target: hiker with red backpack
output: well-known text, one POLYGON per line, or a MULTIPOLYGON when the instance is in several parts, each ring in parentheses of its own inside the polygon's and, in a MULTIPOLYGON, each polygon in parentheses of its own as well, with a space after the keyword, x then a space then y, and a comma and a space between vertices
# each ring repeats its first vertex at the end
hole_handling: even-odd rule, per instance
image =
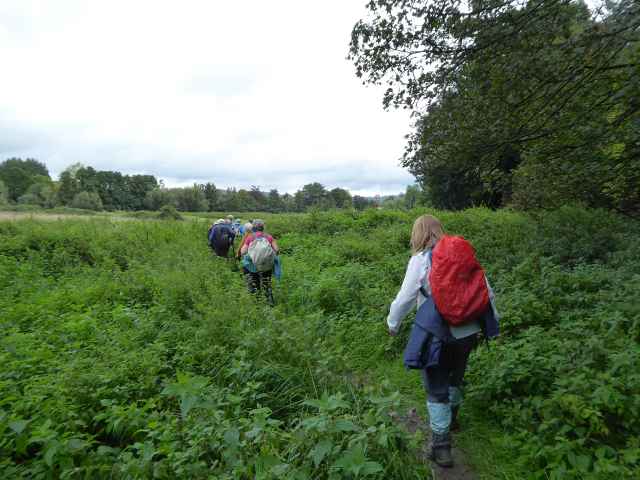
POLYGON ((423 215, 416 220, 413 226, 411 237, 412 254, 402 286, 391 306, 387 321, 389 334, 395 337, 404 318, 417 303, 418 309, 415 320, 404 354, 404 363, 407 368, 420 369, 427 394, 427 406, 431 431, 430 458, 441 466, 450 468, 453 464, 451 452, 450 430, 457 425, 457 418, 462 399, 462 385, 468 358, 477 341, 478 333, 483 332, 486 338, 492 338, 498 335, 498 324, 499 316, 495 308, 493 292, 477 259, 472 245, 463 238, 445 235, 442 225, 438 219, 430 215, 423 215))
MULTIPOLYGON (((272 273, 279 268, 279 261, 278 257, 279 249, 277 242, 272 236, 264 232, 264 221, 255 218, 252 222, 252 232, 244 236, 240 249, 243 269, 247 283, 247 287, 250 293, 256 294, 262 291, 266 298, 269 305, 274 306, 274 301, 271 283, 272 273)), ((277 271, 275 275, 279 275, 277 271)))

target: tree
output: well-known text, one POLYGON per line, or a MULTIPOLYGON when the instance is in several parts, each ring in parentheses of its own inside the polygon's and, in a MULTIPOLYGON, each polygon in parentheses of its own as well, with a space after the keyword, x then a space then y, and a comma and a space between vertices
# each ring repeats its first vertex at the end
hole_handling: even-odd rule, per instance
POLYGON ((191 187, 173 189, 177 202, 177 209, 181 211, 189 211, 193 212, 202 211, 206 211, 208 207, 208 204, 202 189, 198 184, 195 184, 191 187))
POLYGON ((60 175, 59 181, 58 196, 59 202, 65 205, 70 205, 77 194, 81 191, 80 187, 80 183, 77 178, 77 173, 80 169, 84 168, 82 164, 78 163, 75 163, 66 168, 60 175))
POLYGON ((51 183, 49 184, 43 185, 39 192, 39 197, 40 205, 45 208, 55 208, 58 204, 58 199, 57 190, 55 184, 51 183))
POLYGON ((329 193, 329 195, 333 201, 333 202, 337 208, 352 208, 352 198, 350 194, 347 190, 340 188, 333 188, 329 193))
POLYGON ((145 208, 145 202, 148 193, 158 188, 158 182, 154 175, 125 175, 116 171, 97 171, 91 166, 86 167, 79 163, 70 166, 61 173, 60 177, 58 194, 60 202, 64 204, 71 204, 76 195, 81 191, 90 192, 98 194, 104 207, 109 210, 139 210, 145 208))
MULTIPOLYGON (((127 202, 126 209, 135 210, 140 210, 144 208, 144 201, 148 192, 152 191, 158 188, 158 182, 154 175, 132 175, 125 177, 125 183, 128 201, 127 202)), ((200 207, 198 211, 206 210, 206 201, 204 207, 202 203, 195 203, 200 207)), ((201 188, 194 185, 194 189, 197 189, 202 196, 198 198, 204 198, 201 188)))
POLYGON ((96 190, 102 201, 105 209, 110 210, 127 210, 129 207, 129 198, 127 183, 127 177, 116 171, 97 171, 95 175, 96 190))
POLYGON ((0 205, 5 205, 8 201, 8 190, 6 185, 1 179, 0 182, 0 205))
POLYGON ((75 177, 78 182, 80 190, 83 191, 96 193, 100 190, 99 179, 97 173, 98 173, 93 167, 89 166, 85 167, 84 166, 76 170, 75 177))
POLYGON ((288 212, 292 212, 296 211, 296 202, 294 196, 288 193, 286 193, 281 196, 282 203, 283 205, 284 211, 288 212))
POLYGON ((382 199, 382 207, 386 209, 394 210, 398 210, 406 208, 404 198, 404 194, 398 194, 400 195, 387 196, 382 199))
POLYGON ((314 182, 303 186, 301 190, 299 191, 300 195, 296 192, 296 201, 301 211, 312 206, 320 206, 323 200, 327 197, 328 193, 323 185, 317 182, 314 182))
POLYGON ((238 211, 243 208, 238 198, 238 193, 235 188, 227 188, 221 196, 220 205, 219 205, 221 210, 232 211, 238 211))
POLYGON ((48 171, 44 164, 34 159, 29 159, 23 160, 19 158, 10 158, 0 164, 0 180, 3 181, 7 188, 8 199, 12 201, 17 201, 19 197, 25 194, 30 186, 41 178, 50 179, 48 171))
POLYGON ((252 197, 256 210, 267 210, 267 196, 262 192, 260 190, 258 186, 254 186, 252 185, 249 191, 249 195, 252 197))
POLYGON ((57 204, 57 192, 54 184, 48 178, 40 176, 38 180, 29 187, 25 194, 21 195, 18 199, 18 204, 37 205, 46 208, 54 208, 57 204))
POLYGON ((208 205, 208 211, 213 211, 217 208, 218 202, 218 191, 216 187, 213 183, 209 182, 203 186, 203 192, 208 205))
POLYGON ((305 210, 305 201, 304 194, 302 190, 299 190, 294 193, 292 200, 293 200, 294 211, 301 212, 305 210))
POLYGON ((143 203, 145 209, 150 210, 156 211, 167 205, 172 206, 175 210, 177 203, 176 199, 169 189, 159 188, 146 193, 145 199, 143 203))
POLYGON ((404 197, 404 206, 408 209, 412 209, 418 206, 423 204, 423 195, 422 191, 419 186, 415 185, 408 185, 404 197))
POLYGON ((87 192, 83 191, 75 195, 71 205, 74 208, 84 209, 97 211, 102 209, 102 203, 100 198, 98 194, 94 192, 87 192))
POLYGON ((244 189, 241 189, 237 192, 235 200, 237 203, 237 210, 246 211, 254 211, 258 210, 259 206, 256 202, 255 197, 248 191, 244 189))
POLYGON ((355 195, 354 197, 353 195, 353 207, 357 210, 363 210, 370 206, 370 201, 365 197, 359 195, 355 195))
MULTIPOLYGON (((355 24, 350 50, 357 74, 369 83, 385 83, 388 87, 383 99, 384 106, 403 106, 414 110, 420 118, 410 139, 403 163, 434 196, 434 182, 428 179, 433 175, 447 176, 449 183, 462 184, 468 191, 453 203, 441 195, 440 202, 467 205, 479 202, 500 205, 511 200, 514 176, 530 178, 553 170, 564 193, 553 191, 545 192, 541 199, 580 199, 593 205, 610 206, 627 211, 640 208, 637 185, 640 180, 640 159, 637 134, 640 117, 640 85, 638 69, 640 62, 640 4, 633 0, 618 0, 593 13, 581 1, 521 0, 483 1, 437 0, 425 1, 382 0, 368 3, 370 17, 355 24)), ((520 180, 519 188, 531 184, 520 180)))
POLYGON ((267 209, 272 212, 281 212, 285 211, 285 204, 279 193, 277 189, 270 189, 267 199, 267 209))

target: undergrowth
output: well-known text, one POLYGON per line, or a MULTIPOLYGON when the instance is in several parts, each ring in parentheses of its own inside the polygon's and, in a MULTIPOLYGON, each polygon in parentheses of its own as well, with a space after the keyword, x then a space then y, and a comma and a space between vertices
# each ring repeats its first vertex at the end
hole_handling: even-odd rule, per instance
MULTIPOLYGON (((423 478, 428 474, 415 455, 422 438, 407 436, 388 414, 424 398, 417 374, 399 369, 408 324, 396 339, 387 336, 384 319, 406 269, 410 228, 418 212, 369 211, 314 213, 303 215, 266 215, 267 229, 278 238, 283 253, 284 277, 275 287, 277 305, 273 310, 246 294, 241 277, 225 261, 212 257, 206 246, 207 221, 176 222, 87 220, 0 222, 0 476, 9 478, 423 478)), ((640 463, 640 304, 640 225, 607 212, 567 207, 535 215, 477 209, 457 213, 437 212, 448 231, 471 239, 496 291, 504 331, 498 341, 475 350, 470 363, 463 420, 469 431, 459 439, 465 446, 487 436, 479 451, 500 450, 509 465, 478 465, 489 478, 565 478, 636 478, 640 463)))

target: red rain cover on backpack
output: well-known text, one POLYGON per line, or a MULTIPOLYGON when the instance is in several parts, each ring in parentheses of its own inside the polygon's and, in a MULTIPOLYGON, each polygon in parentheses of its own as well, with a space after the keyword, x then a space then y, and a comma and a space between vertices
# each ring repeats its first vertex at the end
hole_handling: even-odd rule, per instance
POLYGON ((485 312, 489 305, 489 294, 483 270, 475 256, 475 252, 471 244, 462 237, 454 236, 443 236, 432 251, 432 261, 429 279, 433 299, 439 313, 450 325, 457 326, 464 324, 477 318, 485 312))

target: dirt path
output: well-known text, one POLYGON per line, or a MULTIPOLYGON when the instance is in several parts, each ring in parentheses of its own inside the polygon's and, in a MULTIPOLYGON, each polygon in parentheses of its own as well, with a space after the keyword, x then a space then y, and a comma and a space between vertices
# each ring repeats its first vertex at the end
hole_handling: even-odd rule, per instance
POLYGON ((468 465, 464 452, 455 446, 455 435, 452 436, 453 444, 452 453, 455 465, 451 468, 443 468, 430 461, 428 457, 428 447, 430 432, 427 426, 418 414, 415 408, 412 408, 404 415, 397 414, 392 416, 402 427, 412 434, 419 430, 422 431, 427 439, 419 456, 422 461, 430 464, 433 477, 436 480, 477 480, 478 478, 468 465))

